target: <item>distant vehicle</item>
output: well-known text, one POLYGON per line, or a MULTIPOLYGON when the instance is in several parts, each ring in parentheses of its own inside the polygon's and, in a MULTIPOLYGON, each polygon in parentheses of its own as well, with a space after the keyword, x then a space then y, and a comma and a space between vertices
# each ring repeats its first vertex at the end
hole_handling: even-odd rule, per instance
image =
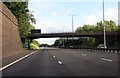
POLYGON ((73 48, 73 46, 70 46, 70 48, 73 48))
POLYGON ((24 47, 27 48, 29 47, 27 42, 26 44, 25 42, 24 47))
POLYGON ((104 44, 98 44, 100 45, 96 48, 107 48, 103 46, 105 45, 104 44))

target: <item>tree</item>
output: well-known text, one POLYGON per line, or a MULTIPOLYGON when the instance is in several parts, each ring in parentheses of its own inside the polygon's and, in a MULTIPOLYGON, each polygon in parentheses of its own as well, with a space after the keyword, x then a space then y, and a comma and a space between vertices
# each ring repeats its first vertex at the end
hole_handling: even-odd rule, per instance
POLYGON ((95 30, 95 26, 93 25, 85 25, 82 27, 78 27, 76 30, 76 32, 94 32, 95 30))
POLYGON ((39 49, 40 43, 38 41, 34 40, 32 40, 32 42, 30 44, 30 48, 33 49, 39 49))

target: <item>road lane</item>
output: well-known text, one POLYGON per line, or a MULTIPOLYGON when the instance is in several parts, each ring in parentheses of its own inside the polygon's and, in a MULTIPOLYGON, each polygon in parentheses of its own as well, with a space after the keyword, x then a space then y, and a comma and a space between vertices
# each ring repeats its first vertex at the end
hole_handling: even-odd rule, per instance
POLYGON ((6 76, 117 76, 118 74, 118 55, 113 53, 106 53, 102 52, 84 51, 77 49, 54 49, 46 48, 48 49, 42 48, 44 49, 39 50, 39 52, 37 52, 29 57, 19 62, 8 68, 4 70, 3 71, 3 75, 6 76), (108 59, 113 61, 107 61, 108 59))
POLYGON ((53 58, 51 54, 50 54, 48 50, 40 50, 40 51, 23 60, 16 64, 15 64, 12 66, 4 70, 3 71, 3 76, 65 76, 67 75, 74 76, 74 73, 73 73, 67 69, 64 65, 61 65, 59 64, 57 59, 53 58))
POLYGON ((63 64, 67 66, 66 67, 72 71, 75 72, 75 75, 80 76, 117 76, 118 74, 118 55, 116 54, 111 53, 110 55, 110 53, 96 52, 90 52, 78 50, 70 49, 63 49, 59 50, 53 50, 49 51, 54 55, 57 56, 55 57, 62 61, 63 64), (105 60, 101 60, 102 57, 111 59, 114 61, 110 62, 109 62, 105 60))

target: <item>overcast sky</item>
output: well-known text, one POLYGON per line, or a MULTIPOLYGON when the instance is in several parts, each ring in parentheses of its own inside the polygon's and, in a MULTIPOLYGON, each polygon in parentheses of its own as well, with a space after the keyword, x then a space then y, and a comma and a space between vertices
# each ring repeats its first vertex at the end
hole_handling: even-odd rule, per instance
MULTIPOLYGON (((77 15, 75 16, 74 17, 74 30, 78 27, 83 26, 85 24, 95 24, 99 21, 102 20, 102 0, 89 0, 89 3, 88 0, 30 0, 29 3, 29 10, 34 13, 33 14, 36 20, 35 29, 41 29, 41 32, 44 33, 51 33, 66 32, 70 32, 72 31, 71 20, 72 20, 70 15, 77 15)), ((105 20, 112 20, 116 22, 117 24, 118 16, 118 1, 120 0, 113 0, 110 2, 109 0, 105 0, 105 20)), ((57 38, 45 38, 43 39, 37 39, 40 43, 44 43, 53 44, 56 39, 57 38)))

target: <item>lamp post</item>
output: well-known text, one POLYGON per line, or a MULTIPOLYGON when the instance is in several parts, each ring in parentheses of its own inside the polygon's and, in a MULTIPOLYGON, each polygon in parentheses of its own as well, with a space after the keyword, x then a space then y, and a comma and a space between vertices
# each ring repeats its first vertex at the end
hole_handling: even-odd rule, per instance
POLYGON ((72 27, 73 39, 73 44, 74 42, 74 16, 77 16, 75 14, 73 15, 74 14, 70 15, 72 18, 72 27))
POLYGON ((74 34, 74 16, 77 16, 75 15, 71 14, 73 15, 68 15, 72 17, 72 31, 74 34))
POLYGON ((106 39, 105 28, 105 24, 104 13, 104 0, 103 1, 103 20, 104 32, 104 48, 108 48, 106 46, 106 39))
MULTIPOLYGON (((62 31, 64 34, 64 30, 65 26, 62 27, 62 31)), ((63 39, 63 48, 64 46, 64 37, 63 39)))

